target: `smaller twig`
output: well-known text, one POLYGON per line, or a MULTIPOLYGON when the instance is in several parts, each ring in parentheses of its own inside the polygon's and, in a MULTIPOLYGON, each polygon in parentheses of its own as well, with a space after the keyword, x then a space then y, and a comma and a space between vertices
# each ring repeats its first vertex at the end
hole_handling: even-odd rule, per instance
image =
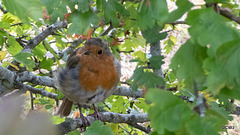
POLYGON ((17 26, 18 25, 22 26, 23 23, 21 21, 20 23, 16 23, 11 25, 11 28, 13 26, 17 26))
POLYGON ((31 102, 31 110, 34 110, 34 106, 33 103, 35 99, 33 96, 33 94, 34 93, 30 92, 31 102))
POLYGON ((130 135, 132 133, 123 127, 124 126, 119 125, 118 126, 130 135))
POLYGON ((146 128, 136 123, 128 123, 129 125, 142 131, 148 134, 149 133, 151 132, 151 128, 149 127, 146 128))
MULTIPOLYGON (((58 54, 60 60, 63 56, 65 55, 63 54, 67 54, 67 55, 73 52, 76 48, 77 47, 85 40, 80 38, 78 39, 73 41, 69 47, 64 51, 58 54)), ((56 61, 56 58, 54 57, 51 59, 54 61, 56 61)))
POLYGON ((118 48, 117 51, 119 53, 128 53, 135 52, 133 50, 129 51, 120 51, 118 48))
POLYGON ((169 24, 173 25, 182 24, 186 24, 186 22, 184 21, 174 21, 176 22, 168 23, 169 24))
POLYGON ((110 26, 103 32, 97 37, 99 37, 107 35, 114 27, 110 24, 110 26))
POLYGON ((120 83, 123 84, 130 85, 130 83, 121 81, 120 83))
POLYGON ((5 15, 8 11, 3 8, 0 2, 0 9, 5 15))
POLYGON ((230 10, 231 9, 219 7, 220 14, 228 18, 233 21, 238 22, 236 23, 240 24, 240 17, 236 17, 238 16, 232 14, 230 10))

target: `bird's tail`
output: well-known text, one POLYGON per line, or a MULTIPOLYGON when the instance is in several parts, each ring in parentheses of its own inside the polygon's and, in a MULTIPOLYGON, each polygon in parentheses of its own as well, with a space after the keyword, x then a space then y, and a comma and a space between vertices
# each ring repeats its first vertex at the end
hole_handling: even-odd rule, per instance
POLYGON ((57 115, 60 115, 60 117, 68 116, 70 113, 72 108, 73 102, 71 101, 66 97, 65 98, 64 96, 63 101, 57 113, 57 115))

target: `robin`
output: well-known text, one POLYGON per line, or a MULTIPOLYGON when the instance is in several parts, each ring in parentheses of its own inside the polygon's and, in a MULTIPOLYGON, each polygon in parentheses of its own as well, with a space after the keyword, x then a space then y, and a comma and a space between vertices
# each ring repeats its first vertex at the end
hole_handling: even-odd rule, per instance
POLYGON ((114 56, 110 50, 108 44, 100 38, 93 38, 86 41, 84 46, 75 50, 69 57, 66 64, 66 67, 64 68, 55 75, 55 83, 57 88, 61 90, 61 91, 65 96, 58 112, 61 117, 69 115, 71 111, 73 103, 78 104, 80 112, 80 117, 84 123, 86 122, 86 118, 81 112, 81 104, 92 104, 95 111, 92 115, 94 115, 99 118, 99 116, 94 104, 103 101, 113 93, 117 86, 120 79, 121 73, 121 67, 119 62, 114 56))

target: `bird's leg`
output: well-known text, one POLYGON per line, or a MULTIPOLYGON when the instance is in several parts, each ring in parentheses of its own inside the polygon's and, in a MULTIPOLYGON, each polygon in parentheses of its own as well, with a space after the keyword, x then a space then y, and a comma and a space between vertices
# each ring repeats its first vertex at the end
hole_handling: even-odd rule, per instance
POLYGON ((90 125, 90 124, 87 118, 83 115, 81 110, 82 106, 79 104, 78 104, 80 115, 80 117, 83 123, 83 126, 86 127, 90 125))
POLYGON ((95 104, 92 104, 94 111, 94 113, 92 114, 87 115, 90 116, 91 116, 99 120, 100 120, 100 117, 98 112, 95 106, 95 104))

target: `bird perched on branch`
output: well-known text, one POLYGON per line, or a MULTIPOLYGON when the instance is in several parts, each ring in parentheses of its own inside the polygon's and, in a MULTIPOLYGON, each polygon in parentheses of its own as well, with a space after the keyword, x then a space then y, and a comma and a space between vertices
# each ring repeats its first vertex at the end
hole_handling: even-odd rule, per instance
POLYGON ((98 113, 94 105, 94 103, 102 102, 114 92, 119 81, 121 73, 121 67, 119 62, 114 56, 110 50, 108 44, 100 38, 93 38, 86 41, 84 46, 75 50, 69 57, 66 64, 66 67, 59 71, 55 76, 55 84, 57 88, 61 90, 61 91, 65 96, 58 112, 61 117, 69 115, 71 111, 73 103, 78 104, 80 112, 80 117, 84 123, 86 122, 86 118, 81 112, 81 104, 88 104, 88 103, 92 104, 95 111, 92 115, 94 115, 99 118, 98 113))

